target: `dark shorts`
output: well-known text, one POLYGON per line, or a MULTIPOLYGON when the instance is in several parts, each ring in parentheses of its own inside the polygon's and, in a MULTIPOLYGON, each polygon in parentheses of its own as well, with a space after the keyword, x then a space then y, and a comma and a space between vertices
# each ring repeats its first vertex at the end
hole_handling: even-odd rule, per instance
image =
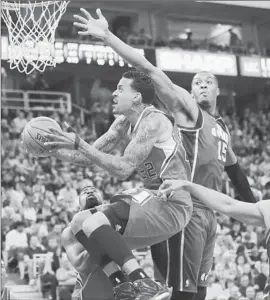
POLYGON ((87 278, 80 275, 77 276, 77 280, 75 286, 72 300, 109 300, 113 299, 113 287, 109 279, 106 275, 101 269, 97 267, 91 273, 87 278))
POLYGON ((172 287, 177 291, 192 292, 196 293, 198 286, 206 287, 208 284, 208 275, 211 270, 216 236, 216 220, 214 212, 206 208, 194 207, 192 217, 190 221, 183 231, 173 236, 165 243, 153 246, 152 253, 153 259, 163 276, 167 278, 167 284, 172 287))
POLYGON ((183 229, 190 220, 192 213, 192 203, 189 194, 184 191, 181 191, 173 194, 172 198, 165 202, 152 191, 145 189, 133 189, 112 197, 111 204, 106 207, 102 210, 109 220, 113 228, 121 233, 131 249, 138 249, 158 243, 167 239, 183 229))

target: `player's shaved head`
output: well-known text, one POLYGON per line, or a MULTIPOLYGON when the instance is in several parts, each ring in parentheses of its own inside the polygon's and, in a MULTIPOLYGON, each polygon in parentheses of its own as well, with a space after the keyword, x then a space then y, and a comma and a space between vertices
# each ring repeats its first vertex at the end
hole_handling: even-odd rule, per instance
POLYGON ((200 78, 200 75, 202 75, 202 76, 211 78, 215 80, 217 85, 219 84, 218 81, 217 77, 212 73, 208 71, 201 71, 197 73, 196 73, 193 78, 192 81, 193 84, 194 79, 200 78))

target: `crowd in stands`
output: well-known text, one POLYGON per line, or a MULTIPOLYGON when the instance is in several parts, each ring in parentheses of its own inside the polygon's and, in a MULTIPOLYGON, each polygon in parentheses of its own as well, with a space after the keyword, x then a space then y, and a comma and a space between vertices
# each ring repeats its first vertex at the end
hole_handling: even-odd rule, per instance
MULTIPOLYGON (((34 114, 24 111, 9 111, 4 108, 1 112, 1 157, 2 163, 1 174, 2 180, 1 195, 2 215, 1 239, 3 252, 2 256, 10 272, 18 272, 21 278, 31 285, 36 285, 36 278, 33 273, 33 254, 42 253, 47 255, 40 269, 41 281, 41 289, 44 295, 56 300, 56 293, 60 294, 60 300, 70 300, 76 278, 76 274, 69 262, 61 245, 61 233, 71 220, 73 215, 78 209, 78 196, 83 187, 93 185, 103 193, 104 201, 108 201, 114 193, 141 185, 136 174, 130 177, 128 181, 122 182, 93 165, 83 168, 51 157, 37 158, 26 152, 20 141, 20 134, 28 121, 32 118, 43 113, 34 114)), ((218 228, 214 264, 210 274, 204 274, 210 278, 210 285, 207 296, 207 300, 232 300, 237 299, 260 300, 269 270, 264 242, 264 229, 245 226, 222 215, 218 215, 218 228)), ((233 147, 239 158, 240 165, 244 168, 257 199, 262 201, 270 197, 270 111, 252 112, 246 109, 242 116, 222 113, 225 121, 230 130, 233 147)), ((82 138, 91 143, 109 127, 109 121, 97 133, 94 126, 81 125, 79 119, 73 115, 55 113, 49 115, 62 125, 64 121, 77 128, 82 138)), ((154 273, 152 261, 149 252, 139 252, 138 259, 147 273, 153 277, 154 273)), ((231 195, 236 196, 226 177, 224 176, 224 190, 231 195)), ((108 120, 114 119, 108 116, 108 120)))

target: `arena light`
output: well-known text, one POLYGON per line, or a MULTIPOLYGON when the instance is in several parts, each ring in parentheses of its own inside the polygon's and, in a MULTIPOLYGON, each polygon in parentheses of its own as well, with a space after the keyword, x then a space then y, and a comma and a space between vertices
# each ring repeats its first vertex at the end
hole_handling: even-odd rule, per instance
POLYGON ((217 4, 229 5, 233 5, 247 7, 251 7, 265 9, 270 9, 270 1, 218 1, 214 0, 210 1, 210 0, 208 1, 195 1, 198 2, 205 2, 217 4))
MULTIPOLYGON (((73 63, 86 62, 87 64, 91 64, 91 62, 95 62, 100 65, 117 66, 123 67, 128 66, 132 67, 126 63, 113 49, 107 46, 101 45, 96 45, 80 42, 79 43, 60 40, 55 42, 55 54, 57 63, 64 63, 62 62, 73 63)), ((8 38, 2 35, 1 40, 2 45, 1 49, 2 53, 1 60, 8 60, 8 38)), ((135 49, 144 56, 145 54, 143 49, 135 49)))

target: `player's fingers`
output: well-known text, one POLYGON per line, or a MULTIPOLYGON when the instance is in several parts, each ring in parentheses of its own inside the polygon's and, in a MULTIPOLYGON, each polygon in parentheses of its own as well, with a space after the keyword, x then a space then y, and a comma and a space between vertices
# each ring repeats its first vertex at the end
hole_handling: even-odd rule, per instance
POLYGON ((88 22, 89 21, 85 18, 79 15, 74 15, 74 18, 83 23, 87 24, 88 22))
POLYGON ((61 131, 57 129, 50 127, 48 128, 54 135, 65 136, 64 132, 61 130, 61 131))
POLYGON ((89 35, 88 31, 79 31, 78 34, 83 36, 88 35, 89 35))
POLYGON ((80 8, 80 10, 87 18, 88 19, 93 19, 90 13, 83 8, 80 8))
POLYGON ((172 187, 167 187, 169 188, 164 188, 160 190, 161 194, 168 195, 173 191, 172 187))
POLYGON ((60 148, 64 147, 68 144, 65 142, 48 142, 44 143, 44 145, 45 146, 52 150, 56 150, 60 148))
POLYGON ((161 190, 166 189, 169 185, 170 187, 171 183, 170 180, 165 180, 161 185, 159 188, 159 190, 161 190))
POLYGON ((66 142, 66 141, 65 137, 64 137, 57 135, 51 134, 48 134, 44 135, 49 141, 44 143, 45 147, 47 143, 52 142, 66 142))
POLYGON ((104 17, 99 7, 96 11, 97 14, 100 19, 103 18, 104 18, 104 17))
POLYGON ((72 24, 76 27, 78 27, 84 29, 88 29, 88 26, 87 25, 82 23, 75 22, 72 24))

